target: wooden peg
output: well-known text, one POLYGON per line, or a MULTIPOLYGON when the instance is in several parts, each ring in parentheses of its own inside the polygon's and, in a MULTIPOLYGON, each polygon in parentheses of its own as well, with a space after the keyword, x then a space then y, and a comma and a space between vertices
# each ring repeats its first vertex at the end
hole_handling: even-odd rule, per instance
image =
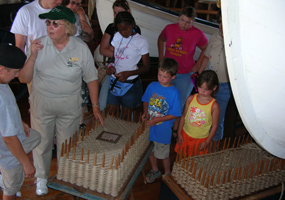
POLYGON ((221 173, 223 172, 219 172, 218 176, 217 185, 221 184, 220 183, 221 173))
POLYGON ((64 143, 62 143, 61 153, 61 157, 63 157, 64 153, 64 143))
POLYGON ((67 140, 65 140, 65 146, 64 144, 65 147, 64 154, 68 153, 67 152, 67 140))
POLYGON ((109 167, 110 171, 113 167, 114 157, 113 155, 112 160, 110 165, 110 169, 109 167))
POLYGON ((225 184, 226 183, 227 171, 224 172, 223 182, 221 183, 225 184))
POLYGON ((196 150, 195 146, 197 145, 194 144, 193 146, 192 157, 195 156, 195 148, 196 150))
POLYGON ((238 172, 238 166, 235 171, 234 180, 237 180, 238 172))
POLYGON ((194 168, 192 175, 192 178, 196 179, 195 178, 196 172, 197 164, 198 163, 195 163, 194 168))
POLYGON ((249 163, 246 167, 246 169, 244 179, 247 179, 248 170, 249 168, 249 163))
POLYGON ((87 153, 87 159, 86 163, 89 164, 89 158, 90 150, 88 150, 87 153))
POLYGON ((84 148, 82 148, 81 151, 80 163, 84 162, 83 161, 84 148))
POLYGON ((69 147, 68 151, 70 152, 72 144, 71 141, 72 143, 71 138, 70 136, 69 143, 69 147))
MULTIPOLYGON (((209 174, 207 177, 205 188, 208 188, 210 176, 209 174)), ((205 172, 205 174, 206 174, 206 173, 205 172)))
POLYGON ((220 144, 221 140, 219 138, 218 143, 216 148, 215 146, 217 152, 218 151, 219 151, 220 144))
POLYGON ((97 164, 97 152, 95 152, 94 155, 94 159, 93 166, 96 166, 97 164))
POLYGON ((74 146, 73 151, 73 160, 77 159, 76 158, 76 148, 74 146))
POLYGON ((222 150, 225 150, 227 138, 225 138, 223 148, 222 150))
POLYGON ((267 159, 265 167, 264 174, 268 173, 267 172, 268 167, 269 163, 269 159, 267 159))
POLYGON ((211 180, 211 186, 213 186, 215 176, 215 172, 213 172, 211 180))
POLYGON ((232 147, 233 149, 235 146, 235 142, 236 144, 237 137, 235 137, 232 147))
POLYGON ((241 136, 238 137, 238 142, 236 147, 239 147, 240 143, 241 136))
POLYGON ((201 185, 204 185, 206 174, 206 172, 204 172, 201 185))
POLYGON ((116 158, 115 165, 115 170, 119 169, 118 168, 118 158, 116 158))
POLYGON ((249 133, 246 138, 245 144, 247 144, 249 141, 249 133))
POLYGON ((103 155, 102 164, 102 168, 104 168, 105 164, 105 152, 103 155))
POLYGON ((262 174, 264 163, 264 158, 261 162, 260 171, 259 169, 259 174, 262 174))
POLYGON ((201 179, 202 170, 203 168, 201 166, 199 171, 198 178, 199 183, 201 179))
POLYGON ((77 132, 76 130, 75 136, 75 140, 74 147, 78 146, 77 145, 77 135, 78 137, 77 132))
POLYGON ((230 183, 231 174, 232 170, 232 168, 230 168, 229 171, 228 178, 227 182, 230 183))
POLYGON ((67 143, 67 150, 66 155, 66 159, 69 159, 69 145, 67 143))
POLYGON ((245 140, 244 142, 245 138, 245 134, 244 136, 243 134, 242 139, 241 145, 245 145, 244 144, 245 140))
POLYGON ((232 137, 229 137, 228 144, 227 143, 227 148, 225 149, 229 149, 231 138, 232 137))
POLYGON ((254 164, 253 162, 250 174, 250 179, 252 179, 254 168, 254 164))

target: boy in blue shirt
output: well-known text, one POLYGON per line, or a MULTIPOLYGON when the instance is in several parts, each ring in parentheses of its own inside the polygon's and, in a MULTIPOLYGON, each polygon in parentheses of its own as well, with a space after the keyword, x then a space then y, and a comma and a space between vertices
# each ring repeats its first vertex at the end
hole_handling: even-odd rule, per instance
POLYGON ((1 115, 0 122, 0 170, 2 174, 1 176, 3 183, 3 200, 8 200, 16 199, 16 194, 22 186, 25 177, 30 178, 34 177, 36 170, 29 158, 27 154, 40 143, 40 134, 34 130, 30 129, 26 123, 22 122, 19 110, 14 96, 8 84, 11 80, 18 76, 20 70, 23 66, 27 56, 17 47, 6 44, 0 44, 0 111, 1 115))
POLYGON ((171 140, 172 130, 173 123, 175 119, 181 116, 181 110, 180 93, 178 89, 172 84, 172 80, 176 77, 176 75, 178 68, 178 63, 174 59, 170 58, 165 58, 159 63, 158 74, 158 82, 152 82, 147 88, 142 98, 143 104, 144 112, 142 116, 142 121, 147 120, 146 125, 151 126, 150 131, 149 140, 154 142, 154 148, 149 158, 151 163, 152 169, 146 176, 146 183, 152 183, 157 178, 161 178, 161 173, 158 168, 157 163, 157 159, 162 159, 165 172, 166 175, 170 174, 170 160, 169 156, 171 140), (150 118, 148 121, 148 115, 150 118))

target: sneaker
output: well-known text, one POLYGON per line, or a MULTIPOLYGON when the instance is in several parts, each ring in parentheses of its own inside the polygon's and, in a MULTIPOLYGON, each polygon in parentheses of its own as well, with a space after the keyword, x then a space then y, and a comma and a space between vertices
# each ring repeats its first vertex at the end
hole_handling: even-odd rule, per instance
POLYGON ((38 179, 34 182, 36 182, 36 187, 37 185, 36 190, 36 194, 40 196, 40 195, 44 195, 48 193, 47 183, 47 179, 37 178, 38 179))
MULTIPOLYGON (((0 189, 3 190, 3 184, 2 179, 2 175, 0 172, 0 189)), ((21 197, 21 193, 19 190, 16 194, 16 197, 21 197)))

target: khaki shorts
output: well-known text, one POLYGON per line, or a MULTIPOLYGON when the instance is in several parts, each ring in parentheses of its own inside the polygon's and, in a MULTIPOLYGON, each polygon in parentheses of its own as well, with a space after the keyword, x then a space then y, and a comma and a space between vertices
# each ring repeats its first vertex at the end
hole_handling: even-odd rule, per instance
POLYGON ((152 142, 154 143, 154 147, 152 152, 154 152, 154 156, 158 159, 164 159, 168 157, 169 157, 170 149, 170 144, 164 144, 156 142, 152 142))
POLYGON ((25 176, 23 168, 21 164, 18 167, 10 169, 6 169, 0 168, 2 174, 3 188, 4 194, 7 196, 11 196, 16 194, 20 189, 23 183, 25 176))

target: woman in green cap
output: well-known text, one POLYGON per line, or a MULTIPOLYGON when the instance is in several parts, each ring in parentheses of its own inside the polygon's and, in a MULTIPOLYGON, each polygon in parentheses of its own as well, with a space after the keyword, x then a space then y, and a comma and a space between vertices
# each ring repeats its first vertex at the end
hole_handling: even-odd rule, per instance
POLYGON ((74 24, 76 20, 73 11, 66 7, 62 6, 57 6, 49 12, 38 15, 42 19, 46 19, 46 23, 48 35, 33 41, 30 49, 28 53, 28 59, 23 69, 19 75, 19 80, 24 83, 28 83, 33 79, 30 96, 31 112, 31 126, 36 130, 41 133, 41 143, 33 152, 34 164, 36 168, 37 186, 36 194, 41 195, 47 194, 48 190, 46 185, 51 163, 53 142, 54 134, 56 134, 57 154, 57 158, 59 159, 62 143, 67 140, 78 130, 80 121, 82 100, 81 95, 81 91, 82 79, 86 82, 88 87, 92 104, 94 116, 98 120, 104 125, 103 118, 99 109, 97 72, 92 55, 87 45, 80 39, 74 36, 76 32, 76 28, 74 24))

